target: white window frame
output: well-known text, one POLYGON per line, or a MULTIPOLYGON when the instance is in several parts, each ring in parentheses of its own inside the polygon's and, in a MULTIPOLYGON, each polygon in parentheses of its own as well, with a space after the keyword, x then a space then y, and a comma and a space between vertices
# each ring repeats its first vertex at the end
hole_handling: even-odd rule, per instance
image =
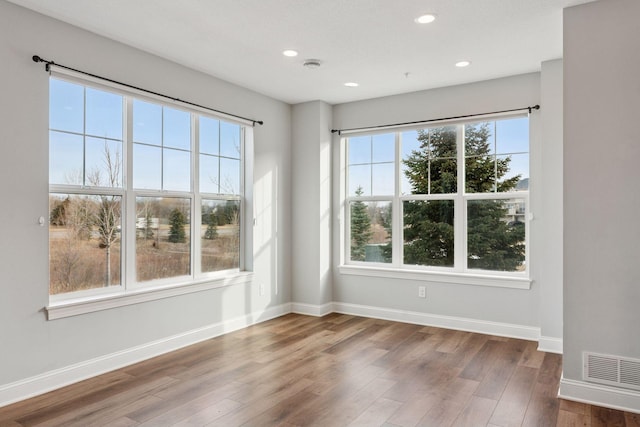
POLYGON ((92 187, 77 185, 49 184, 49 193, 80 195, 116 195, 121 197, 121 285, 50 295, 46 309, 49 320, 123 306, 232 285, 250 283, 253 275, 251 271, 251 234, 247 211, 252 207, 251 197, 252 193, 250 171, 252 160, 253 134, 249 131, 254 123, 221 114, 215 114, 205 109, 150 94, 53 66, 50 77, 82 86, 110 92, 123 96, 123 130, 122 165, 123 169, 122 188, 92 187), (142 190, 133 188, 133 99, 149 102, 189 112, 191 117, 191 163, 191 191, 142 190), (136 231, 136 198, 145 196, 169 198, 174 197, 189 199, 191 211, 190 226, 190 275, 136 282, 136 231), (199 193, 199 120, 201 116, 239 125, 241 130, 240 139, 240 186, 238 195, 199 193), (201 200, 236 200, 240 204, 239 268, 210 272, 201 272, 201 245, 199 232, 201 225, 201 200))
MULTIPOLYGON (((480 119, 433 122, 423 126, 391 127, 386 129, 373 131, 369 130, 350 132, 340 138, 340 264, 337 270, 342 274, 430 282, 526 289, 531 288, 530 269, 530 222, 531 216, 530 191, 477 193, 467 193, 464 182, 465 172, 464 125, 472 123, 522 117, 528 114, 500 114, 484 116, 480 119), (520 272, 511 272, 474 269, 467 268, 467 203, 473 200, 510 200, 513 199, 525 199, 525 270, 520 272), (401 140, 403 131, 443 126, 455 125, 457 129, 457 193, 437 194, 402 195, 401 183, 401 140), (407 265, 403 264, 403 235, 402 230, 403 202, 409 200, 454 200, 454 267, 407 265), (348 138, 352 136, 367 136, 384 133, 395 133, 395 195, 350 196, 348 192, 348 138), (364 202, 392 201, 392 259, 390 263, 351 261, 350 202, 356 200, 364 202)), ((529 126, 529 155, 531 152, 531 126, 529 126)))

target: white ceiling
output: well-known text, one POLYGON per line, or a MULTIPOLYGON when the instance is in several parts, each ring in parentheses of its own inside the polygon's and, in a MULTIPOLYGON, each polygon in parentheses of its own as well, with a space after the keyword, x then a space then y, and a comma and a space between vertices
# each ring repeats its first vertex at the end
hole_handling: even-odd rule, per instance
POLYGON ((292 104, 313 100, 322 100, 334 104, 537 71, 543 61, 562 57, 562 8, 593 0, 179 0, 8 0, 17 4, 275 98, 292 104), (413 20, 424 13, 433 13, 438 17, 432 24, 418 25, 413 20), (307 69, 301 65, 308 58, 321 59, 321 68, 307 69), (280 52, 293 48, 301 53, 297 58, 287 58, 280 52), (464 59, 473 62, 468 68, 455 68, 454 63, 464 59), (360 87, 350 88, 343 85, 347 81, 359 82, 360 87))

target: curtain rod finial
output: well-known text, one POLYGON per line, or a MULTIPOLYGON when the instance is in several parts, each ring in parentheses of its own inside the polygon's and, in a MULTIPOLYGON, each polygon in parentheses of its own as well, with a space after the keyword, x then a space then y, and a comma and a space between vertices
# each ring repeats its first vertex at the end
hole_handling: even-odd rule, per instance
POLYGON ((32 58, 33 61, 36 62, 41 62, 43 61, 42 58, 41 58, 37 55, 33 55, 32 58))

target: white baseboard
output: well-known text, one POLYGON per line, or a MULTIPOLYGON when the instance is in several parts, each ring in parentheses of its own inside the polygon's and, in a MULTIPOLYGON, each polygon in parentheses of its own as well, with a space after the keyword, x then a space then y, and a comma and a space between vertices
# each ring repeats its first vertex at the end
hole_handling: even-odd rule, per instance
POLYGON ((225 321, 200 328, 114 353, 48 372, 32 377, 5 385, 0 385, 0 407, 41 394, 117 369, 169 352, 255 324, 287 314, 292 311, 291 304, 287 303, 225 321))
POLYGON ((560 381, 560 385, 558 397, 568 400, 605 407, 618 410, 636 413, 640 413, 640 392, 636 391, 606 386, 602 385, 567 379, 563 377, 560 381))
POLYGON ((538 350, 540 351, 559 354, 563 354, 563 339, 554 337, 541 336, 538 341, 538 350))
POLYGON ((288 303, 268 308, 263 311, 249 314, 149 343, 48 372, 12 383, 0 386, 0 407, 22 400, 117 369, 227 333, 290 313, 296 313, 319 317, 335 312, 340 313, 422 325, 537 341, 541 351, 562 352, 562 340, 548 337, 541 338, 539 328, 503 323, 377 307, 336 302, 320 305, 297 303, 288 303))
POLYGON ((317 317, 321 317, 329 314, 333 312, 333 303, 329 303, 321 305, 317 305, 301 303, 292 303, 292 312, 294 313, 313 316, 317 317))
POLYGON ((333 302, 333 309, 334 312, 382 319, 450 329, 481 333, 485 334, 523 339, 533 341, 537 341, 540 336, 540 329, 533 327, 465 318, 447 316, 393 309, 360 305, 336 302, 333 302))

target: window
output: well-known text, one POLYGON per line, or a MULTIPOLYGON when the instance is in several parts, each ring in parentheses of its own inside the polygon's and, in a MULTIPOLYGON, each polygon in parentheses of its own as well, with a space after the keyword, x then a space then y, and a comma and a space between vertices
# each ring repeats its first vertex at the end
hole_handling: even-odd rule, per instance
POLYGON ((50 153, 49 194, 50 296, 65 298, 191 283, 239 271, 243 265, 241 229, 244 206, 244 126, 175 104, 168 105, 154 98, 148 98, 114 88, 91 84, 69 77, 56 75, 50 78, 50 118, 49 141, 50 153))
POLYGON ((397 131, 392 133, 350 136, 344 139, 345 195, 345 264, 352 266, 390 268, 398 270, 461 274, 483 274, 527 277, 528 229, 526 218, 529 200, 529 117, 519 116, 476 122, 397 131))

